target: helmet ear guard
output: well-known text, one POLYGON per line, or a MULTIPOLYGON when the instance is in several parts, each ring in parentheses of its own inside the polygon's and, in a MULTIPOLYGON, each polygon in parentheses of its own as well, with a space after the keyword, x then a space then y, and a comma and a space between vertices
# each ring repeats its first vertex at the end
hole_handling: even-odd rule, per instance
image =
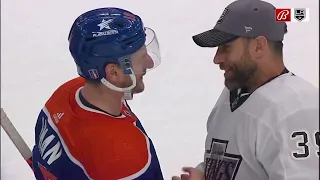
POLYGON ((131 57, 129 56, 122 56, 124 57, 120 57, 118 60, 120 66, 124 73, 125 74, 129 75, 130 74, 134 74, 133 70, 132 72, 132 68, 131 57))

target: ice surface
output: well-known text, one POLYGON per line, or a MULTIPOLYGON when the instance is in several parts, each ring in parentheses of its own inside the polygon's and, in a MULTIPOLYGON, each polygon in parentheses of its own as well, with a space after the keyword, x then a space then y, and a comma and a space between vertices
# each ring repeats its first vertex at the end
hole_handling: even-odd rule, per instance
MULTIPOLYGON (((156 1, 140 0, 133 1, 123 0, 58 0, 52 1, 34 0, 30 1, 16 0, 1 0, 1 104, 16 127, 31 148, 34 142, 34 126, 39 111, 56 87, 65 81, 76 76, 76 68, 69 53, 67 38, 70 27, 76 17, 83 12, 94 8, 110 6, 126 8, 142 17, 146 25, 155 29, 161 46, 162 56, 162 64, 156 69, 149 72, 145 79, 146 90, 143 94, 135 96, 130 105, 141 121, 155 144, 165 178, 170 179, 172 175, 180 174, 182 165, 195 166, 202 160, 206 130, 206 120, 223 87, 223 76, 218 67, 211 63, 216 49, 206 49, 198 47, 192 42, 191 36, 213 27, 225 7, 231 0, 160 0, 156 1)), ((318 0, 270 0, 275 6, 287 8, 302 7, 310 7, 311 14, 310 23, 288 23, 289 32, 285 38, 285 62, 291 71, 318 86, 319 61, 318 46, 319 9, 318 0)), ((31 171, 2 129, 1 132, 1 180, 31 180, 35 179, 31 171)))

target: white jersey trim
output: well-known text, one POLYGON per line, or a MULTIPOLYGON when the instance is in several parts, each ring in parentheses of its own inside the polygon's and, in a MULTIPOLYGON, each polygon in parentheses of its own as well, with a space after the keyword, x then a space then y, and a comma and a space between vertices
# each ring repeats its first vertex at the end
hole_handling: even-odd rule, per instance
POLYGON ((104 112, 93 109, 86 106, 81 102, 80 97, 79 95, 81 90, 84 87, 80 87, 76 92, 75 97, 75 99, 77 103, 79 106, 80 107, 85 110, 91 112, 97 113, 109 116, 113 118, 125 118, 126 116, 122 114, 121 116, 111 116, 110 114, 104 113, 104 112))

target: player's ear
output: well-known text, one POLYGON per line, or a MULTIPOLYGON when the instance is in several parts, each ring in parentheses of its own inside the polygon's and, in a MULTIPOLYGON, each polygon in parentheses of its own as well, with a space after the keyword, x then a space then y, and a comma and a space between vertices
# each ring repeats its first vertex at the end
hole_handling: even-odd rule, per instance
POLYGON ((259 59, 264 56, 265 53, 268 49, 268 41, 265 37, 261 36, 257 37, 256 37, 253 42, 252 55, 255 57, 253 58, 259 59))
POLYGON ((122 72, 120 67, 116 64, 112 63, 109 64, 107 64, 105 68, 105 72, 106 74, 107 80, 111 82, 115 82, 118 81, 119 77, 120 79, 121 73, 122 72))

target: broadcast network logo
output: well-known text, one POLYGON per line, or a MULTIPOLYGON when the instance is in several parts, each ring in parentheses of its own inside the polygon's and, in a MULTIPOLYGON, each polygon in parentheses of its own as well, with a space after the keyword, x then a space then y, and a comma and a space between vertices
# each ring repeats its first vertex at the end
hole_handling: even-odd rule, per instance
POLYGON ((276 20, 278 22, 309 22, 310 20, 310 12, 309 8, 277 8, 275 12, 276 20))

